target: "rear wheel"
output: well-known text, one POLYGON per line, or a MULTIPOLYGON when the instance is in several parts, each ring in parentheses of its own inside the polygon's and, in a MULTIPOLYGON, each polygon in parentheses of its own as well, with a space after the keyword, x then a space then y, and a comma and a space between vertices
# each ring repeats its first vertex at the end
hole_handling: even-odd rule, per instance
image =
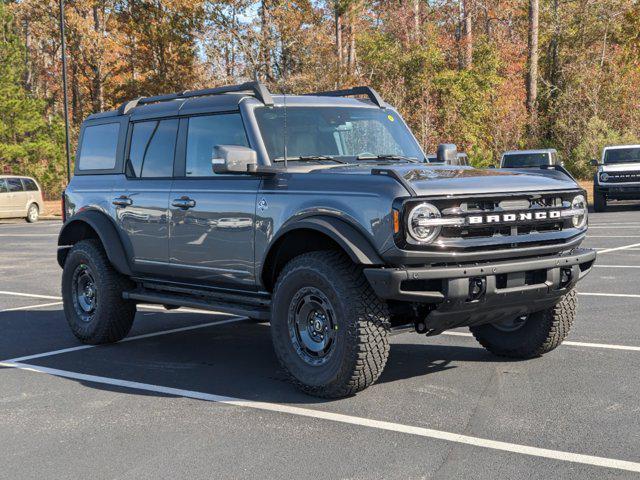
POLYGON ((128 334, 133 323, 136 311, 135 303, 122 299, 122 293, 133 286, 131 281, 113 269, 100 243, 96 240, 84 240, 73 246, 65 261, 62 278, 62 290, 65 315, 72 331, 79 340, 88 344, 97 344, 117 342, 128 334))
POLYGON ((594 190, 593 196, 594 200, 594 211, 597 212, 601 212, 605 211, 607 206, 607 202, 606 195, 595 189, 594 190))
POLYGON ((289 262, 279 276, 272 299, 271 331, 275 352, 282 366, 295 385, 308 394, 329 398, 344 397, 364 389, 376 381, 385 366, 389 350, 388 340, 389 314, 385 303, 376 297, 360 269, 339 252, 320 251, 300 255, 289 262))
POLYGON ((546 353, 558 347, 568 334, 574 320, 577 301, 576 291, 571 291, 565 295, 559 303, 552 307, 545 310, 499 323, 476 326, 470 329, 477 341, 488 350, 496 355, 514 358, 532 358, 546 353))
POLYGON ((33 223, 38 221, 39 217, 39 210, 38 206, 34 203, 29 206, 27 213, 26 220, 26 221, 30 223, 33 223))

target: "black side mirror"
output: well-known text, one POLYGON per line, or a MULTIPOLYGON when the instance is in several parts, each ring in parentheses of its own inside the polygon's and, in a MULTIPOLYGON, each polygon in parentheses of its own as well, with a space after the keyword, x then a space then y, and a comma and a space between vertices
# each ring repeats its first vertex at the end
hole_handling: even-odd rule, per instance
POLYGON ((457 148, 455 144, 440 144, 437 149, 437 162, 453 165, 457 164, 457 148))
POLYGON ((592 166, 596 166, 595 167, 599 166, 599 164, 598 160, 594 159, 593 158, 590 162, 591 167, 592 166))
POLYGON ((497 168, 496 167, 494 164, 490 164, 488 167, 488 168, 493 169, 497 168))
POLYGON ((233 145, 216 145, 214 148, 214 158, 212 158, 212 167, 214 173, 249 173, 254 170, 258 164, 256 151, 248 147, 233 145))

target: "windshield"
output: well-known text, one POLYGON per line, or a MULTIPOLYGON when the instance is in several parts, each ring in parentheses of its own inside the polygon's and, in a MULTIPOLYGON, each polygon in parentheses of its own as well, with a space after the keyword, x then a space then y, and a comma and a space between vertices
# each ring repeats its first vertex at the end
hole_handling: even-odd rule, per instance
POLYGON ((604 159, 604 164, 627 163, 640 162, 640 147, 635 147, 633 148, 629 148, 611 149, 605 150, 604 159))
MULTIPOLYGON (((340 107, 287 107, 286 116, 286 133, 287 157, 290 161, 300 157, 329 157, 349 162, 362 161, 370 157, 377 160, 379 156, 405 157, 421 161, 426 158, 404 123, 395 112, 383 109, 340 107)), ((275 162, 284 158, 284 107, 272 108, 260 107, 254 111, 270 159, 275 162)))
POLYGON ((532 167, 537 167, 541 165, 549 165, 549 158, 547 153, 523 153, 521 154, 511 154, 503 156, 502 168, 507 168, 532 167))

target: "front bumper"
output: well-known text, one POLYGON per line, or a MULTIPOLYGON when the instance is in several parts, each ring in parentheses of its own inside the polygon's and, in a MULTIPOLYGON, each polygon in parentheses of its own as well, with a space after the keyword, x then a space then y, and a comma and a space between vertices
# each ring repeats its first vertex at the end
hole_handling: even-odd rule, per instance
POLYGON ((405 268, 368 268, 364 270, 365 275, 377 295, 386 300, 432 304, 433 308, 427 318, 431 329, 441 331, 450 328, 494 322, 542 310, 557 303, 561 297, 570 291, 591 269, 596 257, 596 251, 588 249, 574 249, 567 253, 543 257, 460 266, 405 268), (472 295, 470 289, 472 282, 479 282, 482 286, 480 295, 472 295))
POLYGON ((612 183, 608 184, 598 183, 595 187, 596 192, 606 195, 610 198, 615 199, 640 199, 640 184, 635 183, 631 184, 617 183, 612 183))

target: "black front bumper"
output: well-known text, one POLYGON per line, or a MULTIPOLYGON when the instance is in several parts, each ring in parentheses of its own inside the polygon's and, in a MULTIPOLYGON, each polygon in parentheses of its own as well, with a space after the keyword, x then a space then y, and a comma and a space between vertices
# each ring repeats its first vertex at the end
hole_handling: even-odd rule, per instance
POLYGON ((567 253, 521 260, 500 261, 464 266, 405 268, 368 268, 364 270, 365 275, 378 297, 387 300, 433 304, 427 319, 431 329, 441 331, 450 328, 494 322, 539 311, 552 306, 589 272, 596 258, 596 251, 588 249, 575 249, 567 253), (480 296, 471 295, 470 287, 472 282, 478 282, 478 278, 482 286, 480 296))
POLYGON ((614 185, 600 184, 595 184, 595 191, 605 195, 609 198, 614 199, 640 199, 640 185, 636 184, 631 184, 627 185, 618 183, 614 185))

